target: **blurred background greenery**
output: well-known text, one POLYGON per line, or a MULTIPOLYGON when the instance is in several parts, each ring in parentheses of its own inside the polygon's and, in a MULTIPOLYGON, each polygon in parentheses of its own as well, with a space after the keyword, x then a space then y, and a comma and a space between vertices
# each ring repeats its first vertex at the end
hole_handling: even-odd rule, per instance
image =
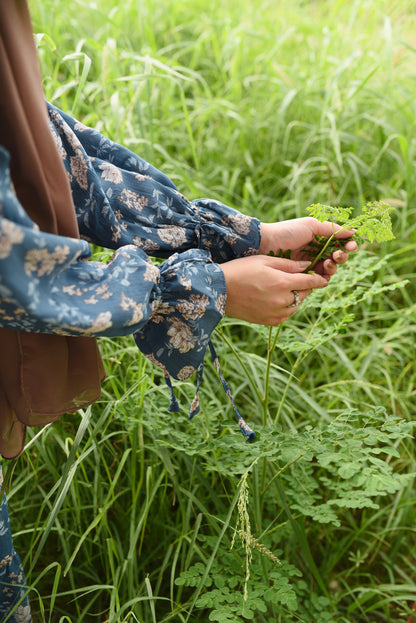
MULTIPOLYGON (((228 621, 343 623, 408 622, 416 596, 414 454, 411 423, 415 418, 415 246, 416 4, 409 0, 210 0, 156 0, 94 1, 36 0, 30 3, 47 98, 57 106, 133 150, 169 175, 188 198, 210 196, 266 221, 304 216, 306 206, 316 202, 355 206, 382 198, 394 206, 392 242, 364 247, 334 279, 324 299, 316 298, 283 329, 275 347, 267 329, 224 320, 214 339, 224 372, 243 415, 258 433, 259 441, 249 447, 242 441, 213 367, 207 364, 201 395, 202 412, 193 420, 167 413, 168 395, 159 372, 141 357, 129 338, 100 340, 108 375, 99 404, 30 435, 27 451, 15 464, 9 497, 16 546, 27 570, 35 621, 101 622, 228 621), (229 549, 246 509, 251 522, 229 549), (360 287, 367 296, 351 297, 360 287), (376 470, 384 477, 374 485, 376 470)), ((175 385, 185 412, 196 388, 192 381, 175 385)))

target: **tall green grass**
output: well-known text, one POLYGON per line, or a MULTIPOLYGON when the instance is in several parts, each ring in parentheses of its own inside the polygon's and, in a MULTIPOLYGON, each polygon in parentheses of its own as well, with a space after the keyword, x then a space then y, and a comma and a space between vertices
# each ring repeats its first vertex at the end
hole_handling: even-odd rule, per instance
POLYGON ((129 338, 100 340, 108 375, 99 404, 30 435, 27 450, 15 467, 8 497, 16 546, 25 563, 35 621, 174 623, 253 620, 259 623, 367 623, 407 621, 416 598, 414 452, 410 423, 415 419, 415 156, 415 7, 411 1, 306 1, 202 0, 80 1, 40 0, 31 4, 47 99, 135 151, 165 171, 189 197, 211 196, 267 221, 304 215, 306 205, 316 202, 359 206, 363 201, 387 199, 394 205, 394 242, 364 249, 340 271, 322 299, 317 298, 283 328, 272 350, 275 332, 226 319, 214 337, 223 371, 242 412, 259 435, 250 447, 241 440, 214 369, 207 363, 201 395, 202 412, 189 423, 185 413, 195 389, 193 380, 175 386, 185 411, 179 415, 167 414, 168 395, 158 371, 142 358, 129 338), (369 298, 356 303, 351 298, 361 284, 369 298), (327 321, 320 320, 319 309, 327 309, 327 321), (386 289, 406 279, 406 287, 386 289), (314 348, 305 350, 307 340, 315 339, 314 348))

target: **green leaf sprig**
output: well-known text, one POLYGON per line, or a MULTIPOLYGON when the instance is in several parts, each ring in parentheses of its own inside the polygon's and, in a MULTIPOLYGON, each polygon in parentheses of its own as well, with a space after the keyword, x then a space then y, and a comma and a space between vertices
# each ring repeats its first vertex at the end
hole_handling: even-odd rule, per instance
MULTIPOLYGON (((354 241, 371 242, 384 242, 394 238, 390 215, 394 208, 381 201, 367 202, 363 207, 360 214, 352 216, 354 207, 337 207, 319 203, 310 205, 306 209, 309 215, 321 222, 328 221, 341 225, 341 230, 334 231, 330 237, 320 236, 315 236, 314 240, 308 246, 307 252, 312 263, 307 271, 312 272, 318 261, 323 258, 330 257, 334 251, 345 249, 345 244, 354 238, 343 238, 335 237, 342 231, 348 229, 355 230, 354 241)), ((284 252, 280 250, 276 252, 270 251, 269 256, 282 257, 290 259, 291 255, 290 250, 284 252)))
POLYGON ((363 207, 360 214, 352 217, 353 207, 336 207, 319 203, 311 205, 305 209, 310 215, 321 222, 328 221, 341 225, 342 229, 335 232, 328 238, 321 236, 316 236, 314 241, 309 245, 312 263, 308 270, 312 270, 322 257, 328 257, 336 250, 345 248, 345 244, 353 238, 346 238, 340 239, 335 237, 339 232, 348 229, 355 230, 354 239, 358 242, 359 240, 372 242, 384 242, 394 238, 390 214, 394 209, 383 201, 367 202, 363 207))

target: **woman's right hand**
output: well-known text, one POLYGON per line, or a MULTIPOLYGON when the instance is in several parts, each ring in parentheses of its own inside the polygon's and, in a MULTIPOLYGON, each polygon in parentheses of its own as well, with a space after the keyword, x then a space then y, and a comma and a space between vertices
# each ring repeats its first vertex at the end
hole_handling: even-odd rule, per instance
POLYGON ((295 290, 298 294, 301 303, 313 289, 325 287, 328 282, 321 275, 304 273, 311 262, 293 260, 263 255, 253 255, 228 261, 221 265, 225 278, 227 290, 227 299, 225 313, 230 316, 253 323, 272 326, 282 323, 298 310, 298 306, 294 306, 295 300, 295 290))

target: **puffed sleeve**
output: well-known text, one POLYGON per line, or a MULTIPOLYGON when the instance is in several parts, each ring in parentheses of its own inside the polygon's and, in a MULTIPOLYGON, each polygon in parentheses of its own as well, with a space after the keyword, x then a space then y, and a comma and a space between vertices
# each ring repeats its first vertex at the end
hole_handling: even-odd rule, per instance
POLYGON ((154 291, 152 302, 153 311, 146 325, 134 335, 138 346, 151 360, 176 379, 184 380, 194 373, 202 362, 212 331, 224 313, 225 299, 225 287, 218 278, 222 271, 218 265, 209 261, 209 252, 201 250, 189 250, 180 254, 173 254, 160 268, 160 280, 154 291))
POLYGON ((138 332, 149 326, 146 340, 138 340, 139 345, 151 342, 154 357, 159 358, 168 372, 177 378, 187 378, 202 361, 210 334, 223 316, 226 293, 224 275, 219 265, 213 262, 209 252, 200 248, 173 255, 158 267, 154 265, 142 249, 133 245, 126 245, 116 250, 109 263, 90 261, 91 251, 87 241, 42 232, 30 219, 19 202, 12 187, 8 165, 10 156, 0 147, 0 327, 33 332, 72 335, 115 336, 138 332))
POLYGON ((85 126, 48 103, 51 128, 70 180, 81 236, 103 247, 117 248, 127 244, 134 244, 150 255, 166 258, 174 252, 195 248, 209 250, 214 261, 219 263, 256 253, 260 244, 260 221, 210 198, 190 201, 183 196, 168 177, 128 149, 113 142, 96 131, 85 126))
POLYGON ((223 389, 232 403, 240 429, 247 439, 253 440, 255 436, 237 410, 228 387, 220 372, 210 335, 224 314, 226 298, 226 286, 223 272, 219 264, 213 262, 210 251, 198 248, 172 254, 161 266, 155 266, 143 250, 136 245, 126 245, 116 250, 109 263, 90 261, 91 249, 86 241, 42 232, 29 217, 17 199, 11 182, 9 166, 9 154, 0 146, 0 327, 31 332, 67 335, 118 336, 132 333, 139 348, 150 360, 162 369, 171 393, 171 410, 178 410, 179 406, 173 392, 170 376, 180 380, 187 379, 198 369, 197 392, 190 409, 190 417, 199 411, 198 390, 202 380, 204 355, 209 346, 223 389))

